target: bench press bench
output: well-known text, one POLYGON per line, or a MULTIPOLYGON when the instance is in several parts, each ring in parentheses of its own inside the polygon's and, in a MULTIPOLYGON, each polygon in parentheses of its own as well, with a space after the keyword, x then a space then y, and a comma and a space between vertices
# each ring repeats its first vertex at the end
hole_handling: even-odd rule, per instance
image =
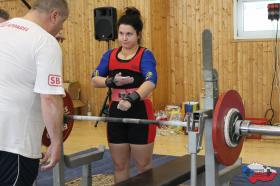
MULTIPOLYGON (((116 184, 113 186, 168 186, 172 186, 180 184, 188 180, 190 180, 191 174, 191 156, 189 155, 184 155, 168 162, 148 170, 142 173, 128 179, 122 182, 116 184)), ((197 156, 197 175, 203 175, 205 171, 205 157, 203 156, 197 156)))

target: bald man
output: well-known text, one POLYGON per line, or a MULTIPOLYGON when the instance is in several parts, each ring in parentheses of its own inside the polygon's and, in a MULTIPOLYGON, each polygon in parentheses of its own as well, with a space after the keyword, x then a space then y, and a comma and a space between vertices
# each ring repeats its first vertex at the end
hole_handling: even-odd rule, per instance
POLYGON ((8 12, 2 9, 0 9, 0 23, 3 22, 7 21, 9 18, 10 17, 8 12))
POLYGON ((55 37, 63 27, 63 23, 67 19, 69 12, 66 0, 35 0, 31 10, 23 17, 10 19, 4 23, 0 24, 0 41, 1 45, 0 50, 0 112, 0 185, 11 186, 31 186, 38 175, 39 161, 42 157, 41 148, 41 140, 44 127, 46 127, 51 141, 51 144, 44 156, 42 161, 41 170, 48 170, 54 167, 61 157, 62 139, 62 131, 63 115, 64 111, 62 98, 65 94, 63 86, 62 71, 62 54, 60 46, 55 37))

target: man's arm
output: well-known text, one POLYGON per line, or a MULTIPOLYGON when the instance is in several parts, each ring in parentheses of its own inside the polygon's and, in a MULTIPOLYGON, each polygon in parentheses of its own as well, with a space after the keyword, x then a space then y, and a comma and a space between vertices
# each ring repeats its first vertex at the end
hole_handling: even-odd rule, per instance
POLYGON ((51 95, 41 94, 41 104, 43 119, 47 129, 51 142, 51 144, 43 158, 42 163, 45 165, 41 166, 41 170, 47 170, 54 167, 59 160, 61 156, 62 144, 63 118, 64 111, 63 104, 63 100, 61 95, 51 95))

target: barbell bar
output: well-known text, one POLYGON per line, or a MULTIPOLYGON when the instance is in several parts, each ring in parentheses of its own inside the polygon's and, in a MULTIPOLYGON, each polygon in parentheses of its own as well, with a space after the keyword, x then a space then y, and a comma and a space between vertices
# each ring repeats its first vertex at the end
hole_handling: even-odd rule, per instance
POLYGON ((239 131, 239 135, 257 134, 273 136, 280 136, 280 127, 278 126, 261 125, 257 125, 250 123, 249 125, 248 123, 244 124, 244 120, 243 123, 241 123, 240 127, 238 131, 239 131))
MULTIPOLYGON (((172 121, 152 120, 145 119, 127 118, 106 117, 92 116, 90 116, 74 115, 74 110, 73 103, 69 94, 65 90, 66 94, 64 98, 63 97, 64 107, 63 138, 63 142, 67 139, 70 134, 74 124, 75 119, 76 120, 89 121, 102 121, 106 122, 123 123, 144 124, 154 124, 172 126, 176 126, 187 127, 188 123, 187 122, 177 121, 172 121)), ((42 144, 45 146, 49 146, 51 142, 48 134, 46 128, 43 133, 42 140, 42 144)))
MULTIPOLYGON (((213 114, 212 125, 212 139, 216 158, 218 162, 224 165, 232 165, 239 157, 243 144, 245 135, 252 134, 262 134, 280 136, 280 127, 255 125, 250 121, 244 120, 245 116, 245 111, 241 97, 237 91, 233 90, 230 90, 220 95, 215 107, 214 112, 208 112, 202 116, 210 118, 213 114)), ((63 142, 67 139, 71 132, 75 120, 92 121, 117 122, 118 123, 147 124, 154 124, 172 126, 186 127, 187 130, 190 125, 190 121, 183 122, 181 121, 168 121, 154 120, 130 118, 101 117, 97 116, 88 116, 74 115, 74 107, 70 96, 66 91, 66 95, 63 99, 64 103, 64 118, 63 142)), ((46 146, 50 145, 50 140, 46 129, 45 128, 42 138, 42 144, 46 146)))
POLYGON ((101 121, 106 122, 123 123, 142 124, 154 124, 170 126, 178 126, 187 127, 187 122, 177 121, 171 121, 153 120, 144 119, 128 118, 124 118, 108 117, 90 116, 72 115, 68 115, 67 118, 75 120, 92 121, 101 121))

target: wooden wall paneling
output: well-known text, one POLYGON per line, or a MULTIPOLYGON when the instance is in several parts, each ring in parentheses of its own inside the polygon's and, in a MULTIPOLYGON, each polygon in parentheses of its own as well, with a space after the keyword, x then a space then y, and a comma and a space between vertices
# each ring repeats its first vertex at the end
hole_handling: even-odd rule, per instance
MULTIPOLYGON (((267 49, 268 53, 269 54, 273 57, 271 59, 267 61, 268 67, 267 65, 269 73, 267 74, 268 82, 269 87, 267 91, 267 98, 268 108, 270 108, 270 104, 271 88, 274 74, 275 68, 275 39, 270 43, 272 44, 267 45, 267 49), (268 63, 271 61, 273 63, 268 63)), ((279 81, 279 77, 275 77, 274 84, 272 96, 272 102, 271 100, 273 111, 274 109, 274 115, 275 117, 279 117, 279 90, 277 86, 277 84, 279 81)), ((271 116, 271 112, 269 112, 268 116, 271 116)), ((279 54, 279 48, 277 48, 278 52, 279 54)), ((277 67, 279 65, 278 63, 277 67)), ((278 85, 279 87, 279 84, 278 85)))
MULTIPOLYGON (((1 1, 0 2, 0 8, 1 8, 9 12, 11 18, 16 17, 20 17, 24 15, 25 15, 25 14, 28 10, 26 6, 20 1, 16 0, 3 0, 1 1)), ((30 2, 32 2, 31 0, 30 2)))
MULTIPOLYGON (((80 14, 84 10, 80 8, 84 2, 82 0, 79 4, 75 1, 74 1, 70 3, 69 4, 70 13, 66 23, 65 24, 63 32, 65 35, 66 39, 63 44, 64 52, 64 80, 67 81, 78 81, 81 85, 82 90, 85 89, 84 84, 85 78, 82 82, 79 77, 80 73, 80 69, 84 67, 84 55, 86 55, 82 52, 84 47, 82 43, 83 41, 82 37, 85 37, 84 33, 82 32, 82 28, 86 26, 83 23, 82 18, 80 14)), ((80 95, 82 100, 82 93, 85 91, 81 91, 80 95)))
MULTIPOLYGON (((246 92, 247 90, 243 87, 246 87, 247 79, 245 79, 244 74, 245 74, 244 71, 246 71, 246 63, 243 62, 246 61, 246 56, 244 54, 244 47, 246 51, 245 45, 245 41, 244 43, 237 43, 239 47, 240 50, 239 51, 240 57, 239 61, 240 65, 240 72, 239 77, 240 75, 240 80, 242 83, 240 89, 237 91, 241 91, 242 92, 241 97, 242 95, 243 103, 246 104, 247 104, 246 96, 246 92)), ((248 111, 246 109, 246 115, 248 111)))
POLYGON ((228 42, 231 44, 228 46, 231 46, 231 52, 230 57, 232 65, 232 74, 231 78, 232 84, 232 89, 237 90, 238 90, 239 76, 239 69, 237 53, 237 46, 235 42, 234 41, 234 25, 229 23, 233 23, 233 7, 232 9, 233 4, 232 4, 228 6, 227 12, 227 25, 229 25, 228 36, 229 37, 228 42))
POLYGON ((199 51, 201 50, 199 46, 200 44, 201 38, 200 27, 200 23, 201 1, 199 0, 197 1, 193 1, 194 11, 193 10, 194 15, 193 20, 194 20, 193 25, 193 29, 195 29, 193 33, 194 43, 193 55, 195 56, 192 62, 192 67, 193 71, 192 71, 190 79, 192 79, 193 83, 192 87, 192 91, 189 99, 195 101, 196 99, 197 88, 199 84, 197 83, 199 82, 198 78, 198 74, 201 69, 199 68, 199 64, 200 58, 199 51))
MULTIPOLYGON (((192 0, 191 2, 192 10, 191 9, 192 14, 190 18, 191 22, 191 31, 192 35, 191 38, 187 38, 191 40, 192 44, 192 49, 191 47, 192 55, 192 59, 190 64, 190 68, 191 70, 189 73, 193 75, 193 74, 196 70, 195 64, 196 64, 198 59, 197 58, 196 52, 197 48, 197 34, 199 34, 199 32, 197 29, 197 14, 199 10, 197 10, 196 6, 196 0, 192 0)), ((190 79, 192 83, 190 95, 187 96, 188 101, 190 98, 191 100, 191 96, 194 95, 196 83, 196 79, 195 76, 192 76, 190 79)))
POLYGON ((252 73, 254 67, 253 66, 254 62, 250 59, 252 59, 252 55, 254 47, 253 47, 251 43, 248 43, 248 48, 251 48, 251 50, 248 50, 247 55, 247 60, 244 62, 247 63, 247 67, 248 67, 246 71, 247 74, 245 75, 248 77, 248 81, 246 89, 247 89, 247 94, 246 98, 248 105, 246 105, 248 111, 250 111, 251 115, 254 115, 254 111, 251 109, 254 108, 254 99, 253 101, 254 95, 254 90, 256 87, 256 85, 254 83, 254 75, 252 73))
POLYGON ((89 87, 90 87, 86 92, 87 104, 87 112, 89 112, 93 113, 97 115, 97 113, 99 114, 96 109, 96 101, 94 101, 94 97, 95 95, 92 87, 91 80, 91 75, 95 67, 94 65, 95 59, 96 54, 93 49, 93 42, 95 39, 94 34, 94 30, 93 26, 94 24, 93 1, 87 1, 86 4, 85 12, 86 14, 85 19, 86 17, 85 23, 87 26, 88 31, 86 34, 87 49, 86 50, 87 54, 85 55, 88 55, 86 63, 87 63, 88 76, 89 82, 89 87))
POLYGON ((237 63, 237 90, 239 90, 240 95, 243 96, 243 91, 242 86, 243 88, 243 82, 242 77, 241 75, 243 71, 241 49, 241 45, 240 45, 236 42, 234 42, 234 44, 236 48, 236 59, 235 63, 237 63))
POLYGON ((176 26, 175 35, 176 37, 172 38, 174 39, 174 46, 176 50, 174 54, 174 65, 175 69, 174 73, 175 77, 175 98, 174 103, 180 104, 180 103, 182 99, 183 91, 184 91, 183 87, 181 83, 183 82, 183 78, 187 78, 188 80, 188 76, 184 77, 183 69, 184 67, 184 62, 182 56, 182 49, 181 51, 182 44, 181 46, 182 40, 182 32, 181 28, 182 24, 182 14, 184 10, 182 8, 182 4, 184 4, 180 1, 176 1, 175 7, 177 7, 174 15, 178 18, 177 19, 175 22, 175 28, 176 26))
POLYGON ((152 33, 151 35, 152 31, 151 26, 152 26, 151 15, 151 2, 148 0, 144 0, 146 1, 135 1, 137 2, 136 6, 137 5, 141 11, 142 18, 144 22, 144 41, 145 47, 150 48, 152 47, 152 38, 151 40, 152 33))
MULTIPOLYGON (((92 28, 93 24, 92 4, 87 1, 69 1, 70 14, 68 19, 65 25, 64 32, 66 33, 66 37, 65 46, 63 43, 64 53, 64 80, 77 81, 81 84, 81 100, 86 103, 89 102, 93 109, 96 102, 91 101, 93 96, 90 90, 92 89, 90 81, 90 75, 93 69, 92 65, 93 59, 93 55, 97 55, 96 54, 97 50, 91 50, 93 41, 93 32, 92 28), (96 51, 92 53, 91 51, 96 51)), ((97 54, 102 53, 101 46, 100 50, 97 54)))
POLYGON ((238 90, 238 77, 239 73, 238 64, 237 58, 238 60, 237 53, 237 48, 234 42, 232 42, 232 39, 230 42, 232 47, 231 48, 231 54, 230 58, 231 56, 232 70, 232 87, 234 90, 238 90))
POLYGON ((280 82, 279 84, 280 79, 279 72, 280 68, 279 70, 279 58, 280 60, 279 55, 280 57, 279 52, 279 41, 277 42, 278 44, 278 46, 276 50, 278 50, 278 65, 277 63, 278 72, 276 76, 276 82, 275 93, 273 99, 274 97, 274 101, 273 101, 275 105, 275 117, 278 118, 279 118, 279 113, 280 101, 279 97, 280 93, 279 86, 280 82))
POLYGON ((150 29, 151 29, 150 33, 151 37, 151 49, 155 56, 157 62, 157 66, 158 80, 157 86, 153 94, 153 101, 154 109, 157 110, 164 109, 168 103, 169 89, 170 91, 168 80, 167 80, 169 69, 169 62, 166 63, 168 54, 167 35, 167 16, 168 16, 167 12, 169 12, 169 8, 168 3, 162 3, 162 0, 156 0, 151 2, 151 24, 150 29))
POLYGON ((188 74, 184 74, 185 62, 186 62, 183 55, 183 51, 184 49, 183 44, 184 40, 183 25, 183 19, 184 13, 186 10, 184 8, 184 2, 180 1, 176 1, 175 7, 175 16, 179 18, 175 22, 176 29, 175 32, 175 36, 178 36, 174 38, 174 46, 176 50, 175 52, 174 59, 174 63, 175 69, 174 73, 175 77, 175 100, 174 100, 176 104, 180 104, 187 97, 184 97, 185 92, 184 89, 184 81, 182 80, 187 79, 188 81, 189 77, 188 74))
POLYGON ((182 6, 182 2, 180 1, 175 1, 174 4, 174 15, 176 19, 174 25, 173 35, 174 37, 172 39, 174 43, 174 50, 173 63, 172 63, 174 71, 172 71, 174 77, 174 95, 175 93, 174 100, 171 102, 174 104, 179 104, 182 102, 183 96, 184 87, 182 86, 183 80, 183 78, 187 78, 188 77, 184 77, 183 70, 184 66, 184 62, 182 59, 182 52, 181 48, 182 48, 181 44, 182 40, 182 32, 181 28, 182 22, 182 13, 183 11, 182 6))
MULTIPOLYGON (((272 59, 268 56, 273 56, 273 52, 274 54, 272 47, 270 51, 269 45, 271 44, 264 42, 264 57, 266 60, 266 61, 263 67, 264 67, 266 73, 265 77, 264 75, 266 85, 264 89, 263 90, 265 95, 263 100, 266 105, 265 110, 269 109, 270 107, 270 98, 271 94, 272 76, 272 71, 273 61, 272 63, 268 63, 270 62, 268 61, 272 59)), ((269 112, 270 114, 272 113, 270 112, 269 112)))
POLYGON ((268 108, 268 103, 267 98, 269 94, 267 94, 267 89, 270 89, 270 86, 268 84, 267 75, 263 75, 267 72, 268 67, 266 66, 268 66, 267 61, 268 63, 267 58, 268 54, 266 44, 267 46, 267 42, 261 42, 262 46, 262 51, 261 51, 263 55, 263 59, 261 67, 263 69, 262 80, 262 86, 263 84, 262 93, 262 97, 260 98, 262 103, 262 105, 260 109, 264 111, 261 112, 263 113, 262 116, 266 115, 265 114, 265 111, 268 108))
MULTIPOLYGON (((82 62, 80 68, 80 78, 86 80, 81 85, 83 89, 83 86, 88 87, 91 89, 91 78, 92 68, 90 64, 90 58, 89 53, 90 55, 89 48, 89 43, 91 43, 87 41, 93 41, 93 32, 90 32, 90 28, 93 25, 88 23, 88 19, 91 18, 92 21, 93 19, 93 15, 92 10, 88 10, 88 1, 84 0, 82 1, 85 3, 81 3, 81 6, 79 6, 81 12, 77 15, 82 19, 80 23, 81 23, 81 32, 83 32, 79 34, 79 45, 83 46, 80 50, 80 54, 82 55, 82 62)), ((84 102, 90 104, 90 95, 89 91, 85 91, 81 92, 81 98, 82 96, 84 102)))
POLYGON ((191 52, 191 62, 190 60, 187 67, 188 71, 188 74, 186 74, 189 82, 190 80, 190 85, 188 95, 186 95, 186 100, 184 101, 195 101, 195 96, 194 98, 196 87, 198 86, 197 81, 197 73, 198 73, 197 69, 199 58, 199 56, 197 54, 198 36, 199 38, 197 31, 198 31, 199 23, 198 18, 199 20, 199 5, 200 1, 191 1, 191 5, 190 3, 191 8, 190 13, 191 11, 191 15, 188 19, 188 25, 190 26, 190 30, 189 31, 191 34, 189 38, 187 38, 192 44, 192 48, 190 48, 191 52))
MULTIPOLYGON (((265 101, 267 104, 267 105, 266 109, 270 109, 270 101, 272 85, 273 70, 273 66, 274 62, 270 63, 269 62, 269 56, 273 56, 274 54, 274 50, 273 45, 270 49, 269 44, 266 44, 265 47, 267 61, 266 61, 267 63, 265 67, 266 70, 264 71, 269 72, 271 73, 267 73, 267 77, 266 75, 267 81, 267 85, 265 90, 266 94, 265 101)), ((268 116, 271 116, 271 112, 269 112, 268 116)), ((271 42, 272 43, 271 45, 275 44, 273 43, 275 42, 271 42)))
MULTIPOLYGON (((93 1, 87 1, 86 10, 87 14, 88 14, 87 18, 87 22, 88 28, 87 38, 86 42, 88 43, 87 46, 87 51, 88 59, 86 62, 88 66, 88 72, 87 70, 90 88, 86 91, 87 95, 88 105, 86 106, 91 107, 86 111, 90 111, 95 114, 99 114, 97 110, 97 105, 96 93, 91 83, 91 76, 93 72, 96 67, 96 65, 95 65, 97 61, 96 57, 98 56, 100 57, 96 51, 93 44, 95 40, 94 31, 94 6, 93 1)), ((100 101, 102 99, 101 97, 100 101)))
POLYGON ((182 1, 177 1, 177 10, 175 15, 179 18, 178 19, 176 23, 176 28, 177 26, 176 33, 177 37, 175 40, 175 46, 174 46, 176 49, 174 65, 175 65, 175 81, 176 91, 175 89, 176 94, 175 99, 175 103, 181 104, 180 103, 183 101, 184 97, 184 87, 183 83, 185 82, 182 80, 189 77, 185 74, 184 75, 185 60, 183 56, 183 31, 182 26, 183 28, 183 12, 185 12, 184 7, 182 1))
POLYGON ((181 48, 180 54, 180 60, 182 64, 182 68, 178 68, 178 70, 182 71, 182 75, 181 79, 182 83, 180 86, 182 86, 183 93, 180 97, 179 103, 181 103, 185 101, 189 101, 194 99, 193 97, 192 90, 195 82, 193 81, 194 79, 193 77, 197 75, 197 71, 192 71, 192 66, 196 63, 192 61, 191 54, 191 44, 192 44, 189 39, 193 36, 192 35, 191 29, 189 23, 189 17, 188 15, 192 13, 191 9, 189 7, 187 2, 183 1, 179 1, 179 6, 182 7, 181 20, 180 24, 181 28, 180 27, 181 33, 181 38, 179 41, 179 48, 181 48))
POLYGON ((222 26, 223 36, 222 40, 223 44, 221 48, 222 48, 223 61, 223 65, 225 66, 224 70, 225 70, 224 76, 225 80, 225 85, 226 89, 233 89, 233 77, 234 77, 233 73, 234 73, 232 61, 232 52, 231 47, 232 49, 231 41, 231 37, 230 35, 232 34, 231 30, 232 30, 230 22, 232 21, 231 19, 232 15, 228 12, 231 11, 231 7, 229 3, 227 1, 223 0, 222 3, 222 11, 223 9, 222 17, 225 19, 222 19, 222 26))
POLYGON ((218 61, 219 59, 219 42, 218 25, 220 24, 219 21, 219 13, 218 4, 221 3, 216 0, 213 0, 212 11, 213 12, 212 19, 212 27, 210 27, 210 31, 212 32, 212 52, 213 68, 217 70, 218 74, 218 78, 219 82, 218 84, 219 88, 219 93, 223 92, 222 91, 221 80, 222 75, 220 73, 219 68, 218 64, 219 65, 218 61))
POLYGON ((225 78, 223 66, 223 56, 222 52, 223 48, 223 40, 222 40, 224 36, 223 33, 223 27, 222 29, 223 24, 223 20, 222 13, 223 13, 222 8, 222 3, 221 1, 217 2, 216 0, 216 15, 215 19, 217 19, 217 25, 215 25, 217 28, 215 33, 214 33, 217 37, 216 43, 217 45, 217 51, 214 51, 218 53, 217 55, 217 59, 215 61, 219 75, 219 82, 220 92, 221 94, 224 90, 225 84, 225 78))
POLYGON ((258 91, 257 89, 255 100, 256 102, 255 108, 256 112, 256 114, 261 113, 261 109, 263 106, 262 100, 263 92, 263 67, 262 69, 263 65, 264 58, 263 60, 263 55, 259 55, 261 54, 263 50, 263 46, 262 43, 258 42, 256 48, 256 50, 254 55, 256 55, 257 65, 257 72, 253 72, 255 73, 255 77, 257 78, 257 82, 256 83, 258 87, 258 91))
POLYGON ((224 1, 221 1, 222 7, 222 11, 223 9, 221 16, 224 19, 221 19, 222 23, 222 29, 221 31, 223 36, 221 37, 222 41, 221 49, 222 57, 222 66, 224 66, 223 71, 224 69, 224 83, 225 89, 232 89, 232 62, 230 57, 231 51, 230 39, 229 35, 230 31, 230 26, 228 20, 229 15, 228 14, 228 7, 229 3, 224 1))
MULTIPOLYGON (((83 29, 86 27, 83 20, 82 11, 84 14, 85 10, 84 11, 83 6, 85 2, 83 1, 76 1, 72 4, 73 13, 75 16, 73 21, 73 25, 75 29, 73 36, 75 39, 74 44, 75 42, 75 45, 73 49, 71 49, 76 51, 72 57, 74 58, 73 65, 75 73, 75 77, 77 80, 78 78, 81 85, 81 89, 87 89, 91 85, 88 82, 89 77, 83 77, 84 75, 84 69, 86 68, 85 63, 85 55, 87 55, 87 53, 82 51, 86 50, 85 49, 84 43, 85 45, 85 36, 86 36, 83 29)), ((86 91, 81 91, 81 98, 85 103, 86 101, 83 96, 86 91)))
MULTIPOLYGON (((262 53, 263 49, 263 44, 260 42, 258 42, 257 46, 256 55, 258 55, 257 59, 258 61, 258 71, 256 77, 257 75, 258 80, 257 82, 258 86, 258 90, 260 90, 255 94, 257 94, 256 99, 257 99, 257 103, 256 107, 257 113, 262 113, 261 108, 264 108, 264 103, 262 102, 262 98, 264 94, 262 93, 264 92, 263 87, 263 74, 264 70, 263 65, 264 64, 263 61, 265 61, 263 57, 263 55, 259 55, 262 53), (259 105, 261 106, 258 106, 259 105)), ((263 117, 264 113, 263 115, 260 117, 263 117)))
POLYGON ((187 76, 188 85, 187 90, 188 88, 187 94, 184 101, 190 101, 192 95, 193 95, 195 83, 195 79, 194 75, 196 70, 194 66, 195 63, 196 65, 196 57, 195 53, 196 43, 196 39, 195 35, 196 29, 195 11, 194 6, 196 1, 192 1, 194 0, 187 2, 186 2, 188 7, 189 7, 187 11, 188 17, 187 21, 188 29, 188 34, 186 39, 188 40, 189 44, 188 53, 189 59, 186 67, 187 71, 186 78, 187 76))
MULTIPOLYGON (((174 6, 175 2, 174 4, 175 1, 169 3, 170 5, 169 19, 168 36, 169 36, 167 41, 168 41, 169 46, 168 48, 170 51, 167 59, 168 59, 167 61, 170 65, 169 64, 170 68, 167 78, 167 80, 170 81, 169 100, 169 104, 174 104, 175 102, 175 94, 176 90, 175 81, 175 73, 174 56, 175 50, 174 42, 174 38, 173 38, 176 32, 176 19, 175 13, 176 11, 174 6)), ((160 74, 159 75, 160 77, 160 74)))
POLYGON ((245 42, 241 44, 244 46, 242 50, 243 50, 242 53, 244 57, 243 58, 243 75, 242 73, 244 84, 243 82, 243 87, 242 87, 244 91, 243 100, 244 98, 246 105, 245 103, 245 108, 246 112, 251 114, 251 111, 249 106, 251 105, 251 99, 247 99, 250 98, 250 73, 249 75, 250 69, 250 63, 248 57, 249 59, 250 52, 249 47, 250 49, 250 43, 248 42, 245 43, 245 42))
POLYGON ((188 69, 190 62, 188 54, 189 47, 188 36, 189 31, 188 26, 188 14, 189 8, 188 10, 188 5, 185 1, 182 5, 183 10, 182 17, 182 48, 182 55, 183 61, 182 59, 183 65, 183 76, 181 81, 182 81, 183 94, 180 101, 182 103, 187 100, 187 96, 185 95, 189 95, 188 92, 190 88, 190 82, 189 74, 193 74, 191 73, 189 73, 189 69, 188 69))
POLYGON ((202 75, 202 65, 201 67, 202 61, 202 33, 204 29, 204 15, 203 17, 204 11, 204 4, 203 0, 199 0, 201 1, 196 1, 196 29, 195 33, 196 41, 196 62, 195 60, 193 64, 194 66, 195 72, 193 75, 195 80, 194 85, 194 90, 192 94, 192 100, 197 101, 199 101, 199 98, 201 90, 202 80, 203 80, 202 75))
POLYGON ((274 53, 273 48, 272 46, 270 51, 269 45, 270 44, 266 43, 265 48, 266 52, 265 54, 267 59, 267 63, 265 67, 266 71, 265 69, 267 76, 266 74, 267 85, 265 90, 266 94, 265 101, 267 104, 266 110, 267 109, 271 108, 270 107, 270 100, 272 84, 273 68, 273 61, 271 64, 269 60, 271 60, 269 56, 273 56, 274 53))
POLYGON ((280 53, 279 48, 280 50, 279 40, 277 43, 277 49, 276 49, 278 52, 278 61, 277 68, 278 72, 276 78, 277 85, 276 88, 276 93, 274 98, 275 98, 276 105, 277 107, 275 112, 276 118, 279 118, 280 112, 280 101, 279 97, 280 93, 280 72, 279 74, 280 66, 279 62, 280 58, 280 54, 279 51, 280 53))
POLYGON ((253 92, 252 98, 253 102, 253 108, 255 108, 252 113, 254 114, 252 115, 257 115, 258 111, 258 105, 260 105, 258 98, 258 94, 262 93, 261 92, 261 88, 259 82, 259 78, 258 73, 260 69, 259 62, 259 54, 257 53, 258 49, 258 43, 256 43, 253 49, 252 58, 252 66, 253 64, 252 70, 253 84, 252 82, 253 88, 252 86, 253 92))
POLYGON ((257 88, 255 83, 255 79, 253 71, 255 70, 254 66, 255 62, 253 58, 253 53, 255 46, 256 45, 249 41, 248 46, 250 49, 247 54, 247 59, 246 63, 248 63, 248 80, 249 78, 248 87, 248 95, 247 99, 249 103, 250 107, 251 114, 254 115, 254 110, 251 109, 254 108, 254 94, 255 94, 254 90, 257 88))
POLYGON ((74 36, 76 28, 76 23, 74 22, 76 15, 73 10, 74 10, 75 6, 72 7, 72 4, 69 4, 70 13, 68 18, 64 24, 64 28, 62 31, 62 32, 65 36, 66 40, 63 42, 62 47, 63 51, 64 71, 64 80, 74 81, 79 79, 76 77, 75 66, 75 57, 76 51, 74 50, 75 46, 76 40, 75 36, 74 36))
POLYGON ((185 47, 185 52, 187 56, 186 61, 184 68, 184 73, 186 77, 184 79, 186 82, 186 86, 184 83, 185 89, 184 101, 188 101, 189 97, 189 95, 191 95, 194 84, 193 80, 190 75, 192 75, 193 72, 192 67, 193 61, 192 48, 195 46, 191 38, 193 37, 193 33, 192 29, 193 29, 192 21, 193 23, 192 16, 193 15, 191 1, 189 1, 185 2, 185 3, 187 7, 186 12, 186 19, 185 17, 186 25, 186 33, 185 38, 187 45, 186 49, 185 47))
POLYGON ((251 92, 249 99, 251 100, 251 105, 250 103, 252 115, 256 115, 256 113, 257 109, 253 109, 251 108, 256 108, 256 96, 258 89, 256 73, 257 75, 257 62, 254 56, 255 56, 255 54, 256 44, 252 44, 252 41, 250 44, 251 51, 249 56, 249 60, 247 61, 250 65, 249 72, 250 83, 249 84, 249 89, 251 92))
MULTIPOLYGON (((184 1, 176 0, 153 1, 145 0, 90 0, 72 1, 68 0, 70 9, 70 15, 64 26, 63 34, 67 37, 62 45, 64 64, 64 80, 79 81, 81 85, 81 100, 90 103, 94 114, 98 114, 106 94, 106 89, 96 89, 91 86, 90 74, 99 63, 101 57, 108 47, 108 43, 94 40, 93 13, 93 8, 104 6, 112 6, 117 8, 119 17, 125 7, 132 6, 139 8, 144 20, 143 45, 153 51, 158 62, 158 68, 159 84, 153 95, 154 104, 158 110, 168 104, 181 104, 184 100, 197 99, 203 86, 201 70, 202 52, 201 47, 201 34, 205 28, 209 28, 213 35, 213 57, 214 67, 219 71, 219 81, 220 93, 229 89, 237 89, 244 101, 247 115, 254 117, 263 117, 266 110, 270 107, 269 102, 273 72, 274 56, 274 40, 257 40, 242 41, 233 39, 233 24, 232 1, 220 0, 188 0, 184 1)), ((24 15, 27 11, 26 7, 20 2, 15 0, 0 0, 0 7, 8 10, 12 17, 24 15)), ((274 88, 272 104, 275 111, 274 123, 279 121, 279 91, 274 88)), ((111 47, 118 47, 117 39, 115 42, 110 42, 111 47)))
POLYGON ((215 33, 219 35, 218 38, 218 44, 219 42, 218 49, 219 54, 218 61, 218 67, 220 75, 219 82, 220 80, 219 84, 221 85, 221 90, 224 92, 227 88, 226 76, 228 76, 227 72, 228 64, 225 62, 224 53, 226 49, 224 39, 226 39, 226 34, 224 24, 224 18, 223 1, 220 1, 218 5, 219 14, 218 17, 219 22, 218 27, 218 33, 215 33))
POLYGON ((210 27, 206 24, 210 24, 211 18, 208 15, 209 7, 209 3, 204 3, 202 0, 200 3, 200 27, 199 31, 200 33, 198 34, 199 46, 198 51, 199 49, 199 61, 197 61, 197 65, 196 70, 197 81, 196 92, 195 99, 198 101, 200 101, 200 97, 202 96, 203 90, 202 88, 204 87, 203 76, 202 72, 203 62, 202 37, 203 30, 210 27))
MULTIPOLYGON (((250 85, 249 89, 251 92, 250 98, 252 102, 251 101, 251 106, 252 108, 256 108, 256 95, 258 90, 257 81, 257 77, 255 76, 257 73, 257 61, 255 57, 255 53, 256 45, 258 43, 254 43, 250 42, 250 49, 251 47, 248 63, 250 63, 249 76, 251 78, 250 85)), ((253 109, 255 110, 250 110, 252 111, 252 115, 256 115, 256 113, 257 109, 253 109)))

